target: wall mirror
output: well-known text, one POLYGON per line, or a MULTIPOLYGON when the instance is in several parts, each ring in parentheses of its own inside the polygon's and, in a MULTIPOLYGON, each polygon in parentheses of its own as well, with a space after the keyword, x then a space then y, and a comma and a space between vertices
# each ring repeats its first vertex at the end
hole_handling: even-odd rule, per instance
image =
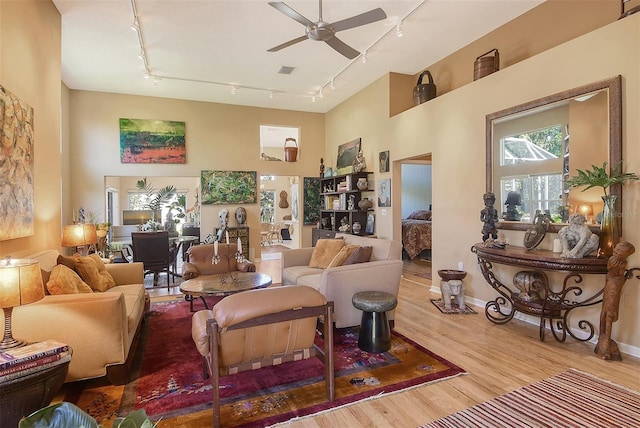
MULTIPOLYGON (((495 207, 501 215, 497 227, 502 229, 525 230, 530 227, 537 210, 548 213, 553 221, 549 231, 556 232, 565 225, 570 214, 578 211, 583 213, 594 229, 598 228, 597 221, 602 210, 601 189, 592 189, 582 193, 582 188, 570 189, 566 182, 579 169, 590 169, 592 165, 601 166, 605 161, 614 166, 621 160, 622 131, 621 122, 621 75, 616 77, 578 87, 490 114, 486 116, 486 190, 496 194, 495 207)), ((620 184, 611 189, 611 194, 618 196, 617 204, 621 204, 622 190, 620 184)))

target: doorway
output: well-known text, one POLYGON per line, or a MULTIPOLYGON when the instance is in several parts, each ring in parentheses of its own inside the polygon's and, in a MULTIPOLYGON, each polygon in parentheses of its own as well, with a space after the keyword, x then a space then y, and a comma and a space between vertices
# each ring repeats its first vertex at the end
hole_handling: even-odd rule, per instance
POLYGON ((301 234, 299 228, 297 212, 299 207, 295 206, 299 200, 297 193, 299 177, 292 176, 261 175, 259 184, 260 192, 260 221, 261 243, 261 260, 280 259, 282 251, 300 247, 301 234))

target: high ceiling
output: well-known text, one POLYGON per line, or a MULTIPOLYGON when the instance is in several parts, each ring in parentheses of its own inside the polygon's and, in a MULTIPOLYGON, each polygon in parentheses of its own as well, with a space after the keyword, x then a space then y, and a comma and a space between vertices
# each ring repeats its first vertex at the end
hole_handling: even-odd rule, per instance
MULTIPOLYGON (((338 38, 362 54, 351 61, 323 41, 305 40, 276 52, 266 52, 271 48, 305 34, 305 27, 265 1, 251 0, 52 0, 62 15, 62 75, 64 83, 71 89, 161 97, 323 113, 331 109, 388 72, 395 72, 413 75, 464 46, 538 5, 545 0, 323 0, 322 5, 323 22, 333 23, 380 7, 386 14, 386 19, 335 33, 338 38), (145 79, 145 61, 141 57, 141 39, 150 76, 145 79), (134 10, 138 18, 139 33, 131 29, 135 19, 134 10), (293 67, 291 74, 279 74, 281 67, 293 67), (399 23, 404 36, 396 37, 399 23), (361 59, 366 50, 366 61, 361 59)), ((285 4, 314 23, 319 20, 319 2, 314 0, 287 0, 285 4)))

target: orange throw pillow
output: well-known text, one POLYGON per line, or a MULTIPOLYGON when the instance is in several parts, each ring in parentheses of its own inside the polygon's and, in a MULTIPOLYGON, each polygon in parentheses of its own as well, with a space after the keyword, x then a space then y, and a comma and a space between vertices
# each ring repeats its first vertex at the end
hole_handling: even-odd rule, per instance
POLYGON ((87 293, 91 293, 92 289, 79 277, 77 273, 64 265, 60 264, 54 267, 46 284, 47 289, 51 295, 70 294, 87 293))
POLYGON ((328 267, 332 260, 345 245, 344 239, 319 239, 315 246, 309 263, 309 267, 326 269, 328 267))
POLYGON ((111 275, 107 272, 104 264, 98 255, 93 254, 89 256, 76 256, 75 258, 76 270, 82 279, 84 281, 90 286, 93 291, 103 292, 115 286, 115 281, 111 275))

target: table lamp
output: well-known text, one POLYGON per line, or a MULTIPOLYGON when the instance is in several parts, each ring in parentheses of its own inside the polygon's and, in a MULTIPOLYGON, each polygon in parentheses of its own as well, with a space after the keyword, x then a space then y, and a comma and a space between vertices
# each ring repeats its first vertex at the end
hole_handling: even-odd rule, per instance
POLYGON ((23 346, 28 342, 14 339, 12 335, 11 322, 12 311, 14 307, 29 304, 44 298, 44 290, 39 262, 35 260, 25 259, 15 259, 7 258, 0 261, 0 306, 4 312, 4 336, 0 344, 0 351, 23 346))
POLYGON ((76 224, 64 226, 61 246, 66 247, 75 247, 75 252, 79 252, 81 248, 81 255, 87 255, 84 251, 85 248, 98 242, 98 238, 96 228, 94 224, 84 223, 76 224))
POLYGON ((591 216, 593 216, 593 205, 591 204, 581 204, 578 209, 579 213, 583 215, 584 215, 585 219, 587 223, 591 223, 591 216))

